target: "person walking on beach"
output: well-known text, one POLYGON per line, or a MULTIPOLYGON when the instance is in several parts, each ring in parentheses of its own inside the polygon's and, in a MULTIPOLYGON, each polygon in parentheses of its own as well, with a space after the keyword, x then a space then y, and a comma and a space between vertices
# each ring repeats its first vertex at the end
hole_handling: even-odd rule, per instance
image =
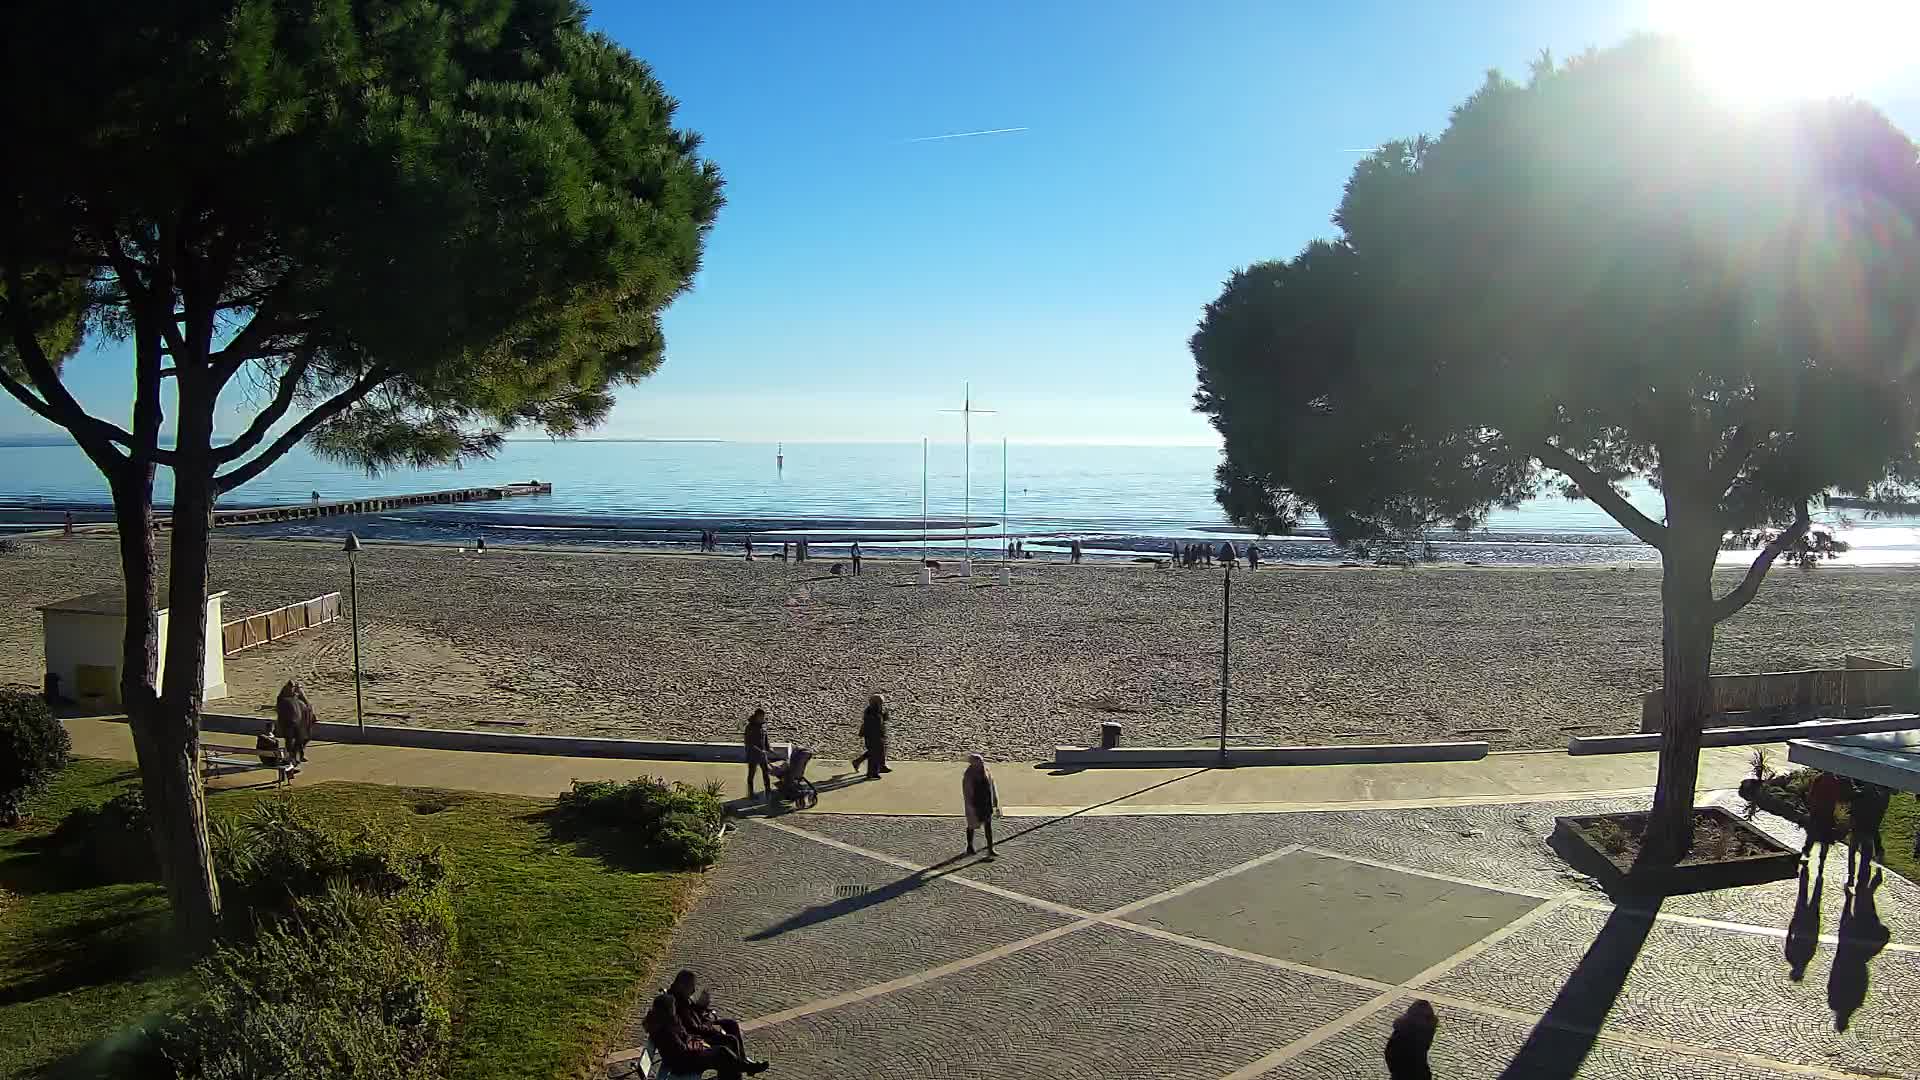
POLYGON ((1260 556, 1259 550, 1256 543, 1249 542, 1246 549, 1246 555, 1249 571, 1255 571, 1259 568, 1260 556))
POLYGON ((1836 817, 1838 805, 1849 794, 1846 782, 1834 774, 1822 773, 1808 786, 1805 799, 1809 816, 1802 859, 1808 859, 1816 842, 1820 847, 1820 873, 1824 873, 1825 858, 1837 832, 1836 817))
POLYGON ((1072 563, 1077 564, 1082 561, 1082 546, 1080 540, 1076 538, 1070 542, 1070 558, 1072 563))
POLYGON ((962 778, 962 790, 967 832, 967 854, 971 855, 976 853, 974 837, 976 829, 984 828, 986 843, 986 859, 995 859, 992 821, 998 810, 997 792, 993 779, 982 754, 974 753, 968 755, 968 764, 962 778))
POLYGON ((1874 861, 1885 862, 1885 850, 1880 834, 1883 821, 1890 804, 1892 792, 1888 789, 1871 783, 1857 782, 1850 805, 1850 834, 1847 885, 1851 885, 1855 879, 1854 858, 1859 859, 1859 877, 1863 880, 1871 875, 1874 861))
POLYGON ((751 534, 745 534, 743 541, 746 561, 754 561, 754 549, 751 534))
POLYGON ((757 770, 764 790, 765 801, 771 804, 774 798, 769 769, 771 749, 766 723, 767 718, 764 708, 756 708, 746 722, 743 739, 743 744, 748 768, 747 791, 749 800, 754 796, 754 780, 757 770))
POLYGON ((859 576, 861 572, 862 555, 859 543, 856 539, 851 545, 850 552, 850 558, 852 566, 852 571, 854 576, 859 576))
POLYGON ((784 541, 781 543, 781 552, 780 556, 782 563, 789 562, 789 543, 784 541))
POLYGON ((881 696, 876 694, 871 696, 863 713, 860 734, 864 748, 862 753, 849 763, 856 769, 865 763, 867 779, 878 780, 883 773, 892 771, 886 764, 886 756, 889 716, 881 696))

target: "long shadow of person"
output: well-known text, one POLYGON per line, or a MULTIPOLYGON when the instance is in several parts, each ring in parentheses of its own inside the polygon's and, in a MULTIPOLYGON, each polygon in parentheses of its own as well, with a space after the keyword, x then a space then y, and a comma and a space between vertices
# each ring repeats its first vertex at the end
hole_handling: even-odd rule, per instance
POLYGON ((1864 1002, 1868 991, 1870 961, 1885 947, 1891 936, 1887 927, 1878 918, 1874 894, 1884 875, 1876 872, 1871 879, 1862 879, 1844 906, 1837 932, 1838 940, 1828 984, 1828 1004, 1834 1015, 1835 1030, 1846 1031, 1854 1014, 1864 1002))
POLYGON ((1789 966, 1789 979, 1798 982, 1804 979, 1807 967, 1818 948, 1821 924, 1821 904, 1824 876, 1813 874, 1808 866, 1804 864, 1800 868, 1796 904, 1787 932, 1784 954, 1789 966))

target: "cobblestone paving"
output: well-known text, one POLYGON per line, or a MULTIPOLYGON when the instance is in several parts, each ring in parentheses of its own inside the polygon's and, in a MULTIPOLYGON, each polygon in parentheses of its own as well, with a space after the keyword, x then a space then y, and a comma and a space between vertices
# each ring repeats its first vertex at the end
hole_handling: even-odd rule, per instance
MULTIPOLYGON (((1920 996, 1920 889, 1893 874, 1842 922, 1844 861, 1837 852, 1815 903, 1792 881, 1666 899, 1660 919, 1617 910, 1545 846, 1554 816, 1634 806, 1618 801, 1280 815, 1005 818, 997 862, 958 859, 965 833, 956 819, 802 816, 743 826, 661 965, 659 981, 679 965, 703 972, 725 1011, 748 1021, 753 1049, 779 1062, 771 1077, 1249 1077, 1385 1077, 1380 1051, 1391 1019, 1413 996, 1435 996, 1444 1008, 1433 1058, 1437 1076, 1606 1080, 1677 1077, 1920 1076, 1920 1040, 1911 1036, 1920 996), (1430 983, 1400 987, 1392 1004, 1367 1014, 1384 984, 1358 984, 1279 944, 1243 930, 1232 882, 1250 905, 1269 902, 1259 885, 1288 854, 1237 870, 1295 844, 1352 860, 1531 894, 1509 896, 1519 919, 1442 959, 1430 983), (1187 914, 1170 922, 1150 908, 1106 914, 1176 888, 1186 892, 1157 910, 1187 914), (835 841, 932 869, 923 875, 831 845, 835 841), (1683 921, 1675 916, 1754 924, 1747 931, 1683 921), (1093 914, 1091 923, 1043 907, 1064 904, 1093 914), (841 885, 870 886, 862 896, 836 897, 841 885), (1224 872, 1228 890, 1199 881, 1224 872)), ((1760 821, 1783 840, 1798 840, 1790 825, 1760 821)), ((1353 873, 1372 888, 1395 876, 1353 873)))
POLYGON ((749 1035, 754 1052, 782 1064, 779 1075, 862 1078, 1044 1078, 1110 1080, 1115 1077, 1222 1076, 1371 999, 1372 992, 1138 936, 1111 927, 1092 927, 945 979, 749 1035), (790 1071, 786 1062, 806 1063, 790 1071))
POLYGON ((935 878, 922 881, 909 873, 768 828, 751 824, 734 835, 726 859, 711 875, 706 897, 694 915, 683 922, 661 967, 664 975, 685 966, 701 970, 729 1009, 753 1017, 955 961, 1072 921, 1066 918, 935 878), (836 900, 835 889, 841 885, 874 885, 865 895, 836 900))
POLYGON ((1920 1040, 1913 1036, 1914 1007, 1920 1003, 1920 954, 1875 951, 1873 944, 1851 941, 1813 948, 1802 979, 1794 982, 1781 940, 1660 921, 1624 912, 1606 913, 1563 907, 1431 984, 1435 992, 1556 1016, 1583 1027, 1604 1022, 1609 1028, 1729 1051, 1746 1051, 1762 1044, 1769 1058, 1853 1071, 1886 1070, 1895 1075, 1920 1075, 1920 1040), (1848 1014, 1846 1031, 1836 1031, 1840 1013, 1848 1014))
MULTIPOLYGON (((1436 1010, 1441 1020, 1429 1058, 1435 1076, 1452 1080, 1710 1080, 1786 1080, 1799 1074, 1764 1068, 1746 1061, 1729 1062, 1676 1055, 1665 1050, 1597 1041, 1585 1035, 1466 1012, 1441 1005, 1436 1010)), ((1384 1078, 1383 1049, 1394 1019, 1411 999, 1404 999, 1327 1042, 1311 1048, 1267 1074, 1269 1080, 1336 1080, 1384 1078)))

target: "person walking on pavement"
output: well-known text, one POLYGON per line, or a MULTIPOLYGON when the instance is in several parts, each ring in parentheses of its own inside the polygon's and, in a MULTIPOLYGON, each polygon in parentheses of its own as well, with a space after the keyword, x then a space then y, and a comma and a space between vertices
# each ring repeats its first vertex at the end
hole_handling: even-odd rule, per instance
POLYGON ((1810 858, 1815 843, 1820 845, 1820 872, 1823 876, 1825 859, 1837 831, 1836 815, 1839 803, 1849 794, 1847 783, 1835 774, 1822 773, 1809 786, 1805 795, 1809 815, 1802 855, 1803 860, 1810 858))
POLYGON ((748 769, 747 793, 750 800, 754 794, 754 778, 757 771, 762 783, 766 801, 771 805, 774 796, 769 769, 771 749, 766 723, 767 718, 764 708, 756 708, 746 722, 743 740, 748 769))
POLYGON ((1856 879, 1854 863, 1857 856, 1859 862, 1858 877, 1864 880, 1871 875, 1874 861, 1885 862, 1885 848, 1880 836, 1882 824, 1891 800, 1891 791, 1876 784, 1856 782, 1850 806, 1850 833, 1847 883, 1849 887, 1856 879))
POLYGON ((967 855, 976 854, 974 836, 977 829, 984 828, 986 843, 986 859, 995 859, 992 821, 998 810, 997 790, 982 754, 974 753, 968 756, 968 766, 963 774, 962 789, 967 831, 967 855))
POLYGON ((860 733, 864 748, 862 753, 851 761, 851 767, 858 768, 865 763, 867 779, 879 779, 882 774, 891 771, 886 762, 886 756, 889 716, 881 696, 876 694, 871 696, 863 714, 860 733))

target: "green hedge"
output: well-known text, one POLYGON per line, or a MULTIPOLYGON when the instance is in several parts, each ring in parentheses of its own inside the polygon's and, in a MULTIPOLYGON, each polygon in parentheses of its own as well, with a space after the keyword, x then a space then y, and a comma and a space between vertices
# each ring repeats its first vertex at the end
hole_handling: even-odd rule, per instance
POLYGON ((132 882, 158 880, 158 868, 147 810, 142 793, 136 788, 118 794, 103 805, 80 805, 69 812, 52 833, 48 843, 53 852, 85 880, 102 883, 132 882))
POLYGON ((607 781, 574 781, 570 790, 558 796, 556 814, 562 826, 576 831, 615 829, 635 850, 631 852, 666 869, 696 869, 711 865, 719 857, 724 806, 718 784, 699 786, 641 776, 624 784, 607 781))
POLYGON ((70 736, 39 696, 15 690, 0 690, 0 826, 11 827, 21 822, 26 798, 45 789, 50 780, 67 763, 70 747, 70 736))

